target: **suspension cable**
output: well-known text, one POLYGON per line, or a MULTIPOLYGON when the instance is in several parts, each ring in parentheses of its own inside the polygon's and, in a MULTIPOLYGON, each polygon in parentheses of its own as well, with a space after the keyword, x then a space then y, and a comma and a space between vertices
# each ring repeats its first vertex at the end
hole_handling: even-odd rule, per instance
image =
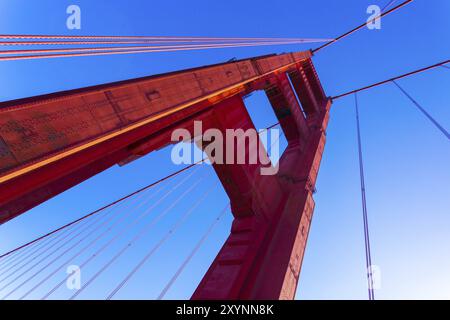
MULTIPOLYGON (((170 239, 173 235, 184 223, 191 216, 194 211, 206 198, 212 190, 212 188, 208 188, 198 200, 185 212, 167 232, 159 242, 152 247, 152 248, 141 260, 126 276, 113 290, 109 295, 106 300, 111 300, 125 285, 145 264, 152 255, 166 242, 170 239)), ((217 186, 218 182, 215 182, 213 187, 217 186)))
POLYGON ((367 211, 366 194, 364 174, 364 170, 362 148, 360 126, 359 111, 357 95, 355 92, 355 107, 356 113, 357 135, 358 146, 359 164, 360 174, 361 194, 363 217, 365 246, 366 269, 368 284, 368 290, 369 300, 375 300, 374 293, 372 266, 369 232, 368 215, 367 211))
MULTIPOLYGON (((140 50, 144 50, 157 49, 161 50, 166 49, 193 49, 197 48, 201 49, 206 48, 210 48, 216 46, 219 48, 234 47, 242 45, 252 45, 255 43, 242 43, 230 44, 204 44, 190 45, 152 46, 120 46, 110 47, 74 48, 52 49, 36 49, 14 50, 1 50, 0 55, 15 55, 32 54, 55 53, 62 53, 85 52, 108 51, 119 51, 140 50)), ((266 42, 262 43, 257 43, 257 45, 266 44, 298 44, 298 42, 266 42)))
MULTIPOLYGON (((39 282, 35 285, 19 298, 19 300, 23 300, 25 298, 43 284, 65 266, 85 252, 96 243, 107 235, 115 226, 120 224, 126 220, 134 212, 146 204, 157 195, 165 188, 162 187, 148 197, 148 198, 137 204, 137 206, 133 208, 129 208, 129 210, 104 231, 98 235, 95 239, 91 241, 85 246, 76 253, 69 258, 50 273, 39 282)), ((134 200, 135 203, 138 198, 145 194, 139 194, 134 200)))
MULTIPOLYGON (((60 232, 49 237, 44 239, 35 246, 31 245, 25 248, 24 251, 25 253, 27 248, 35 249, 27 254, 22 254, 20 259, 15 259, 13 263, 6 268, 1 271, 0 275, 3 275, 9 272, 10 270, 15 269, 13 273, 19 271, 28 264, 36 260, 39 256, 44 254, 59 243, 65 240, 77 230, 81 228, 85 219, 78 224, 69 226, 70 228, 65 229, 60 232)), ((22 253, 22 250, 17 252, 22 253)), ((4 280, 3 278, 0 283, 4 280)))
POLYGON ((92 52, 70 53, 49 54, 35 55, 24 55, 4 56, 0 57, 0 61, 32 60, 37 59, 65 58, 70 57, 95 56, 126 54, 148 53, 163 52, 188 51, 196 50, 215 49, 231 48, 242 47, 249 47, 266 46, 288 44, 297 44, 302 42, 263 42, 259 43, 251 43, 229 44, 219 45, 189 46, 184 46, 176 47, 169 49, 141 49, 133 50, 135 49, 110 51, 92 52))
MULTIPOLYGON (((218 216, 213 222, 191 252, 182 263, 179 268, 173 276, 166 285, 157 298, 157 300, 163 299, 166 294, 170 289, 192 259, 199 250, 203 244, 207 239, 215 227, 227 211, 230 206, 229 202, 225 207, 219 214, 218 216)), ((270 152, 275 143, 280 140, 280 139, 283 134, 282 130, 279 135, 275 141, 273 141, 267 151, 270 152)), ((279 125, 278 123, 272 125, 264 130, 269 130, 279 125)))
MULTIPOLYGON (((156 207, 172 193, 176 190, 188 180, 196 171, 192 171, 189 175, 185 177, 173 187, 169 190, 148 208, 142 213, 124 227, 97 250, 83 262, 80 266, 80 268, 83 268, 102 253, 113 244, 123 236, 133 227, 134 227, 153 212, 152 210, 156 207)), ((74 273, 68 275, 41 298, 41 300, 45 300, 67 281, 74 273)))
POLYGON ((1 272, 10 266, 18 261, 25 259, 32 255, 37 251, 39 250, 47 243, 53 238, 49 237, 40 242, 36 242, 22 250, 17 251, 5 257, 4 260, 5 263, 2 264, 0 268, 0 272, 1 272), (34 247, 34 251, 30 253, 30 252, 34 247), (25 258, 23 257, 26 256, 25 258))
POLYGON ((369 23, 375 22, 376 20, 380 19, 385 16, 389 15, 390 13, 394 12, 413 1, 414 0, 407 0, 393 8, 370 20, 362 24, 343 34, 332 40, 317 48, 312 50, 313 54, 337 42, 363 28, 369 23))
MULTIPOLYGON (((78 222, 81 222, 97 213, 101 212, 105 209, 110 208, 116 204, 121 204, 126 199, 143 191, 148 189, 153 186, 191 168, 196 165, 203 162, 206 159, 204 159, 192 165, 178 171, 158 181, 114 202, 79 219, 53 231, 16 249, 13 250, 6 254, 2 255, 2 257, 6 257, 10 256, 14 253, 20 252, 20 250, 29 248, 41 240, 48 239, 59 231, 67 231, 69 227, 74 225, 78 222)), ((22 283, 6 296, 3 299, 7 298, 11 294, 28 282, 41 272, 56 261, 61 257, 72 249, 81 241, 87 237, 87 236, 65 251, 22 283)), ((48 255, 42 259, 28 269, 13 280, 6 284, 2 289, 9 286, 19 278, 46 259, 49 255, 48 255)), ((90 224, 85 228, 60 246, 50 254, 51 255, 80 235, 94 224, 90 224)), ((25 297, 45 281, 41 281, 38 285, 35 286, 24 295, 23 295, 21 299, 25 297)), ((22 269, 22 266, 2 280, 3 281, 22 269)), ((61 241, 59 241, 45 250, 44 253, 52 248, 61 241)), ((76 231, 75 229, 64 237, 63 239, 65 239, 76 231)), ((277 123, 265 129, 268 130, 278 125, 277 123)), ((46 279, 57 272, 53 271, 46 279)), ((31 261, 35 260, 37 256, 31 260, 31 261)), ((63 234, 60 232, 58 237, 63 234)), ((57 270, 63 267, 61 265, 57 270)), ((91 231, 88 236, 92 234, 91 231)), ((84 250, 80 251, 84 253, 84 250)), ((78 230, 81 225, 77 228, 78 230)), ((93 232, 97 230, 96 228, 93 232)))
POLYGON ((86 219, 108 208, 113 206, 118 203, 122 202, 127 199, 135 195, 153 187, 160 184, 165 181, 182 173, 186 171, 203 162, 205 160, 201 160, 184 168, 179 170, 160 179, 117 200, 94 211, 78 219, 67 224, 44 235, 40 237, 14 249, 6 253, 1 255, 0 258, 5 257, 26 247, 30 246, 30 245, 62 230, 67 228, 72 225, 78 222, 86 219))
MULTIPOLYGON (((16 269, 13 273, 8 276, 9 277, 45 253, 62 241, 66 240, 69 236, 73 234, 90 220, 84 219, 83 220, 79 220, 74 223, 70 224, 65 228, 60 230, 59 232, 50 234, 49 236, 30 243, 30 245, 14 252, 23 253, 19 256, 25 256, 20 259, 15 259, 13 264, 6 270, 2 270, 1 275, 6 273, 12 269, 16 269), (24 253, 30 248, 35 248, 31 252, 26 255, 24 253), (18 266, 22 264, 19 268, 18 266), (30 257, 34 258, 29 259, 30 257)), ((98 214, 102 213, 107 214, 112 210, 113 210, 124 203, 120 202, 106 208, 98 213, 98 214)), ((64 243, 69 243, 79 235, 80 235, 91 226, 95 224, 99 219, 90 222, 86 229, 64 243)), ((46 256, 48 257, 54 253, 54 251, 46 256)), ((93 216, 88 216, 89 218, 93 216)), ((0 282, 4 280, 3 278, 0 282)), ((60 247, 56 251, 58 251, 60 247)))
POLYGON ((78 290, 68 299, 73 300, 80 294, 92 283, 124 253, 136 242, 143 236, 148 233, 159 220, 169 213, 170 210, 172 209, 203 180, 203 177, 193 184, 187 189, 170 204, 170 206, 163 211, 157 216, 152 219, 141 231, 118 252, 105 264, 78 290))
POLYGON ((184 45, 198 45, 202 44, 207 45, 233 44, 246 43, 294 43, 298 44, 305 43, 317 43, 332 40, 327 38, 319 38, 315 39, 311 38, 300 39, 286 40, 282 39, 264 40, 250 40, 228 41, 219 41, 215 40, 211 41, 191 41, 173 40, 169 41, 149 40, 113 40, 91 41, 76 40, 64 41, 51 41, 47 40, 31 41, 0 41, 0 46, 57 46, 62 45, 66 46, 79 45, 99 45, 112 44, 116 45, 131 44, 157 44, 160 46, 169 44, 184 45))
MULTIPOLYGON (((156 181, 121 198, 94 211, 78 219, 73 221, 37 238, 8 252, 4 254, 0 255, 0 259, 4 258, 41 240, 50 236, 75 224, 80 221, 84 220, 104 210, 133 196, 144 191, 160 184, 165 181, 174 177, 200 164, 205 162, 206 158, 205 158, 170 174, 156 181)), ((264 129, 266 131, 272 129, 280 124, 277 122, 268 127, 264 129)))
POLYGON ((421 111, 438 129, 450 140, 450 135, 448 131, 423 108, 416 100, 411 97, 411 95, 406 92, 396 81, 392 80, 392 81, 403 94, 421 111))
MULTIPOLYGON (((57 261, 68 253, 75 248, 84 241, 97 232, 120 215, 124 210, 117 210, 114 214, 110 214, 101 224, 97 226, 68 248, 59 254, 38 270, 18 285, 6 295, 2 299, 2 301, 6 299, 19 289, 32 280, 37 276, 47 269, 57 261)), ((130 202, 132 204, 138 200, 142 194, 140 194, 130 202)), ((129 208, 128 212, 131 212, 131 208, 129 208)), ((26 295, 29 293, 27 291, 26 295)), ((30 271, 31 269, 27 270, 30 271)))
MULTIPOLYGON (((102 215, 98 215, 93 221, 91 221, 86 225, 80 224, 71 230, 57 241, 55 241, 43 251, 36 255, 28 261, 21 261, 2 273, 2 276, 14 268, 13 272, 9 274, 5 277, 0 280, 0 283, 8 279, 15 274, 24 268, 30 265, 30 263, 34 261, 45 254, 44 258, 40 259, 37 263, 33 265, 19 276, 19 277, 24 274, 49 257, 56 253, 67 244, 94 226, 100 221, 102 215), (21 266, 17 267, 21 262, 25 262, 21 266), (57 246, 59 246, 51 252, 50 250, 57 246)), ((1 287, 0 290, 1 291, 6 287, 1 287)))
POLYGON ((197 37, 175 36, 103 36, 88 36, 60 35, 18 35, 7 34, 3 35, 0 35, 0 39, 22 40, 33 39, 37 40, 44 39, 62 40, 66 39, 89 40, 105 40, 109 39, 118 40, 133 40, 137 39, 144 40, 156 40, 160 41, 163 40, 172 41, 176 40, 211 41, 265 41, 294 40, 292 41, 301 40, 316 40, 313 38, 303 38, 275 37, 197 37))
POLYGON ((388 8, 394 3, 397 1, 395 0, 391 0, 382 8, 381 12, 383 12, 388 8))
MULTIPOLYGON (((146 193, 139 194, 129 202, 130 207, 126 210, 122 209, 113 214, 99 227, 95 229, 71 247, 48 263, 13 290, 15 291, 33 279, 42 272, 48 269, 51 265, 80 244, 98 231, 116 218, 120 218, 115 221, 94 239, 92 241, 88 241, 87 245, 69 258, 52 272, 45 277, 37 284, 18 299, 22 300, 55 274, 74 259, 83 253, 90 247, 92 246, 107 234, 113 227, 122 222, 135 211, 147 203, 164 188, 161 188, 146 198, 146 193), (124 211, 126 213, 121 216, 124 211), (140 199, 140 203, 136 203, 139 201, 140 199)), ((11 295, 14 292, 10 292, 11 295)))
MULTIPOLYGON (((24 267, 28 267, 28 268, 10 281, 1 287, 0 290, 1 291, 8 287, 27 273, 43 262, 48 258, 58 253, 59 250, 63 248, 73 240, 87 231, 98 223, 103 216, 100 215, 95 217, 97 218, 89 224, 84 228, 69 239, 65 241, 60 245, 60 241, 57 242, 48 248, 45 252, 59 244, 59 246, 48 254, 29 267, 28 266, 31 262, 35 260, 43 254, 38 255, 31 259, 30 262, 24 264, 2 279, 1 278, 0 283, 8 279, 19 271, 23 269, 24 267)), ((69 235, 73 233, 72 231, 69 235)), ((2 298, 3 300, 6 296, 2 298)))
POLYGON ((172 286, 175 282, 179 276, 181 274, 192 259, 200 249, 212 232, 216 226, 222 218, 228 211, 230 204, 228 203, 225 207, 220 213, 209 227, 193 249, 180 266, 179 268, 164 288, 156 300, 161 300, 165 296, 167 292, 172 286))
POLYGON ((421 73, 428 70, 441 66, 450 62, 450 60, 446 60, 441 62, 410 72, 401 75, 385 80, 366 86, 361 88, 352 90, 348 92, 334 96, 330 99, 335 100, 352 94, 363 91, 382 85, 393 81, 399 79, 403 78, 408 77, 415 74, 421 73))
POLYGON ((0 270, 13 261, 18 258, 23 251, 21 252, 16 252, 10 255, 3 258, 0 258, 0 270))

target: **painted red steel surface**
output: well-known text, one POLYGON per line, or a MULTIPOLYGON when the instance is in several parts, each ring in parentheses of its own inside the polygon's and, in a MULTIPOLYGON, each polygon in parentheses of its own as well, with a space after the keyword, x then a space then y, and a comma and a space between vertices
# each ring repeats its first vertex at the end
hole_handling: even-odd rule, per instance
MULTIPOLYGON (((259 174, 259 166, 249 165, 214 165, 215 169, 230 198, 234 219, 230 235, 192 297, 194 299, 294 299, 314 208, 313 194, 325 143, 325 136, 331 103, 326 97, 321 87, 310 59, 289 72, 275 75, 265 89, 271 103, 288 141, 288 145, 279 162, 279 172, 273 176, 263 176, 259 174), (294 98, 297 94, 301 104, 294 98), (298 77, 305 77, 301 82, 298 77), (292 85, 288 80, 289 75, 292 85)), ((242 101, 230 99, 218 104, 214 109, 215 117, 220 124, 219 128, 252 128, 253 125, 242 101)))
POLYGON ((311 57, 309 51, 242 60, 167 74, 109 84, 50 95, 0 103, 0 224, 9 220, 48 199, 117 163, 126 162, 136 156, 130 150, 143 139, 156 138, 161 130, 173 126, 178 122, 196 116, 222 99, 238 94, 246 94, 254 90, 259 81, 263 81, 267 74, 311 57), (78 147, 83 149, 56 161, 51 160, 56 156, 78 147), (107 140, 84 149, 90 142, 115 133, 118 135, 107 140), (132 126, 152 118, 159 118, 132 130, 127 130, 132 126), (50 159, 50 163, 29 171, 25 169, 50 159), (185 106, 181 110, 173 111, 181 106, 185 106))
POLYGON ((192 131, 194 120, 202 120, 204 129, 217 128, 221 130, 254 128, 242 97, 256 90, 265 90, 288 141, 288 146, 280 160, 279 173, 271 176, 262 176, 259 170, 263 164, 241 165, 215 164, 214 168, 230 198, 234 221, 229 237, 194 294, 192 299, 292 299, 295 293, 314 206, 312 196, 323 151, 330 104, 323 91, 308 52, 260 57, 151 77, 8 102, 0 104, 0 223, 3 223, 100 172, 116 164, 123 164, 169 144, 172 131, 177 128, 185 128, 192 131))

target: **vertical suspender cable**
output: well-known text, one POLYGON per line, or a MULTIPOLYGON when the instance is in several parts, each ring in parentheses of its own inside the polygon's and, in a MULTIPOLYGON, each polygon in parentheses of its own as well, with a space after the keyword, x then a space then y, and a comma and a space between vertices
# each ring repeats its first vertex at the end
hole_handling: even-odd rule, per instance
POLYGON ((368 290, 369 300, 373 300, 375 299, 374 295, 373 280, 372 268, 371 253, 369 233, 369 229, 367 209, 365 187, 364 170, 361 137, 360 126, 359 111, 357 95, 355 92, 355 101, 356 117, 357 131, 358 149, 359 161, 360 175, 361 191, 362 207, 363 215, 364 231, 365 245, 366 265, 368 285, 368 290))

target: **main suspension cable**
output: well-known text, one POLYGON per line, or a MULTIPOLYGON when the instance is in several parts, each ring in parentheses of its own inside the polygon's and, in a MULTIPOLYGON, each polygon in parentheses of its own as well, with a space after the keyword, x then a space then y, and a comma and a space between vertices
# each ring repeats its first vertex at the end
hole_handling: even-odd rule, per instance
POLYGON ((248 43, 290 43, 298 44, 307 43, 318 43, 333 40, 326 38, 319 38, 315 39, 309 38, 301 39, 286 40, 282 39, 264 40, 252 40, 216 41, 218 40, 210 41, 184 41, 180 40, 172 41, 144 40, 113 40, 91 41, 76 40, 62 41, 51 41, 47 40, 31 41, 0 41, 0 46, 57 46, 64 45, 62 46, 84 45, 95 46, 110 44, 118 45, 131 44, 157 44, 161 46, 169 44, 184 45, 197 45, 204 44, 202 45, 238 44, 243 42, 248 43))
POLYGON ((0 61, 32 60, 39 59, 65 58, 70 57, 95 56, 100 56, 109 55, 146 53, 165 52, 188 51, 197 50, 230 48, 243 47, 251 47, 264 46, 279 45, 298 44, 301 42, 262 42, 260 43, 251 43, 229 44, 218 45, 216 44, 212 45, 190 46, 182 46, 165 49, 153 48, 155 49, 137 49, 115 50, 96 52, 65 53, 53 54, 29 55, 24 55, 4 56, 0 57, 0 61))
MULTIPOLYGON (((237 43, 235 44, 209 44, 187 45, 156 46, 126 46, 104 47, 71 48, 55 49, 35 49, 13 50, 0 50, 0 55, 17 55, 32 54, 55 53, 62 53, 85 52, 108 51, 117 51, 140 50, 145 50, 156 49, 160 50, 167 49, 184 49, 197 48, 201 49, 206 48, 210 48, 216 45, 218 49, 219 48, 233 47, 243 45, 259 45, 264 43, 237 43)), ((272 43, 264 42, 266 44, 298 44, 298 42, 276 42, 272 43)))
POLYGON ((0 39, 21 40, 26 40, 30 39, 37 40, 47 39, 58 40, 72 39, 81 40, 106 40, 110 39, 115 40, 155 40, 159 41, 164 40, 171 41, 178 40, 183 41, 187 40, 198 41, 268 41, 291 40, 313 40, 316 38, 274 37, 200 37, 178 36, 104 36, 95 36, 55 35, 19 35, 6 34, 0 35, 0 39))

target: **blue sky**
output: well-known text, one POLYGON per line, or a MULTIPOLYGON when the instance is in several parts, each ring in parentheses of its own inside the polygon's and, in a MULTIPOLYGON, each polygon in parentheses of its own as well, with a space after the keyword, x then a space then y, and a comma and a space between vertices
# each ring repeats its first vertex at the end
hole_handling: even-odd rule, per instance
MULTIPOLYGON (((391 83, 359 95, 373 261, 381 269, 381 289, 375 292, 376 298, 394 299, 405 298, 450 298, 450 236, 448 232, 450 225, 450 150, 448 141, 391 83)), ((371 3, 384 6, 387 0, 255 1, 104 1, 0 0, 0 34, 138 35, 220 36, 227 37, 334 37, 367 19, 366 9, 371 3), (79 32, 66 30, 66 7, 71 4, 80 5, 82 12, 82 28, 79 32)), ((365 276, 363 235, 357 158, 355 117, 353 96, 335 101, 332 109, 327 144, 317 186, 316 208, 297 295, 298 299, 365 299, 367 295, 365 276)), ((313 59, 327 95, 332 95, 447 59, 450 54, 450 2, 446 0, 416 1, 383 20, 381 30, 363 30, 320 52, 313 59)), ((11 62, 0 62, 0 101, 98 84, 226 61, 233 57, 242 58, 264 54, 310 49, 308 45, 254 48, 220 49, 219 50, 11 62)), ((114 167, 0 227, 0 252, 6 251, 178 169, 170 161, 170 150, 160 150, 124 167, 114 167)), ((167 245, 147 263, 117 297, 155 298, 181 262, 226 203, 226 197, 210 167, 201 167, 199 174, 206 174, 197 192, 215 187, 205 203, 167 245)), ((398 82, 449 130, 450 126, 450 69, 439 68, 398 82)), ((166 298, 188 298, 228 233, 232 217, 228 213, 168 294, 166 298)), ((99 280, 79 298, 102 298, 149 248, 149 243, 156 243, 193 198, 188 200, 164 220, 120 264, 99 280)), ((263 93, 255 93, 245 100, 257 127, 262 129, 276 121, 263 93)), ((86 280, 101 264, 101 259, 82 272, 86 280)), ((71 293, 62 288, 53 298, 67 298, 71 293)))

